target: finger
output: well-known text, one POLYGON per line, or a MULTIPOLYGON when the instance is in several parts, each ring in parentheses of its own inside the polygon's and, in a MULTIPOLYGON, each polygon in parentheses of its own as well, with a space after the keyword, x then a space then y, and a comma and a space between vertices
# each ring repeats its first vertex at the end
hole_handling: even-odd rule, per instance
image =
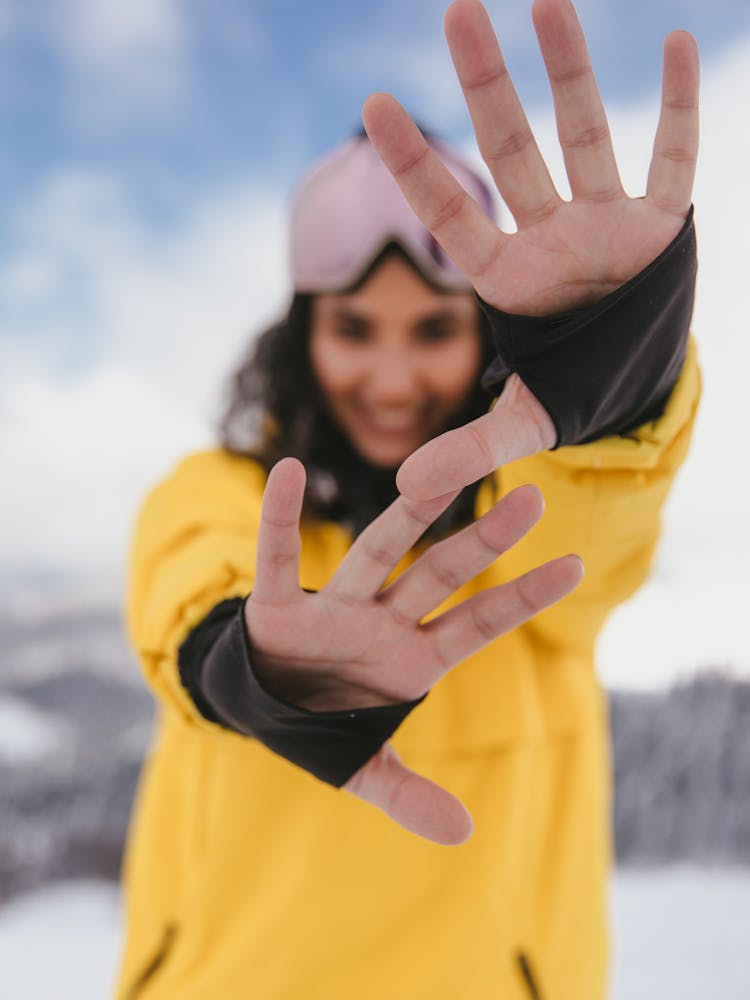
POLYGON ((423 502, 416 502, 404 497, 399 497, 363 531, 350 548, 330 582, 327 589, 351 601, 369 600, 378 592, 392 571, 432 523, 449 505, 456 496, 458 491, 454 491, 423 502))
POLYGON ((432 546, 416 563, 400 576, 382 595, 382 601, 395 611, 400 619, 417 622, 519 541, 541 517, 544 504, 539 490, 530 484, 512 491, 477 521, 447 539, 432 546))
POLYGON ((292 458, 284 458, 270 471, 264 494, 260 526, 258 536, 258 550, 253 595, 256 600, 275 601, 287 600, 299 595, 299 572, 300 540, 299 525, 305 486, 305 470, 300 462, 292 458))
POLYGON ((543 609, 557 602, 573 590, 583 578, 583 564, 577 555, 568 555, 545 564, 502 586, 482 591, 421 627, 425 635, 430 638, 445 672, 499 636, 517 627, 543 609))
POLYGON ((584 35, 572 4, 569 0, 535 0, 532 14, 541 50, 552 88, 558 133, 573 197, 602 201, 625 197, 618 171, 606 116, 591 65, 584 35))
POLYGON ((661 113, 656 135, 647 188, 647 198, 659 207, 684 218, 690 206, 697 159, 699 139, 699 57, 696 42, 688 32, 678 31, 670 34, 665 41, 663 83, 661 113))
POLYGON ((419 219, 441 245, 445 251, 482 294, 482 277, 497 260, 509 238, 499 230, 459 183, 430 147, 407 113, 395 99, 386 94, 375 94, 368 98, 363 108, 363 121, 371 142, 398 184, 419 219))
POLYGON ((424 838, 445 846, 461 844, 468 839, 473 831, 473 820, 461 802, 443 788, 405 767, 390 744, 385 744, 349 781, 344 788, 382 810, 400 826, 424 838))
POLYGON ((562 204, 537 145, 507 69, 489 17, 483 5, 477 0, 457 0, 448 9, 445 20, 446 37, 472 120, 479 148, 500 192, 513 215, 519 228, 546 218, 562 204))
POLYGON ((406 459, 400 468, 396 479, 399 490, 408 497, 421 501, 474 482, 510 461, 554 446, 557 434, 550 416, 517 375, 511 375, 491 412, 461 427, 445 433, 428 442, 406 459))

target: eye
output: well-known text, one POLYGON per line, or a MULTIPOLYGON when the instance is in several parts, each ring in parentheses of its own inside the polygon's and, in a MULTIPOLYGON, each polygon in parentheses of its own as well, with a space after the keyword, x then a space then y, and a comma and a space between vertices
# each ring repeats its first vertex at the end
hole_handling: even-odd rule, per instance
POLYGON ((440 319, 429 320, 419 325, 416 332, 417 340, 422 343, 431 344, 445 342, 452 340, 458 335, 458 325, 454 320, 446 318, 438 318, 440 319))
POLYGON ((341 317, 332 324, 332 330, 335 336, 340 339, 356 343, 364 343, 370 338, 370 329, 368 324, 358 319, 341 317))

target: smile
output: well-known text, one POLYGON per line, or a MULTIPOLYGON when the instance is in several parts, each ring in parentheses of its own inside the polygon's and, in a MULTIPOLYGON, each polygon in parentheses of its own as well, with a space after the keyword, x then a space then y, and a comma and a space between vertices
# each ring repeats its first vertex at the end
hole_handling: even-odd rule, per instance
POLYGON ((359 417, 375 431, 395 433, 413 433, 419 431, 424 426, 424 417, 423 413, 380 410, 359 409, 359 417))

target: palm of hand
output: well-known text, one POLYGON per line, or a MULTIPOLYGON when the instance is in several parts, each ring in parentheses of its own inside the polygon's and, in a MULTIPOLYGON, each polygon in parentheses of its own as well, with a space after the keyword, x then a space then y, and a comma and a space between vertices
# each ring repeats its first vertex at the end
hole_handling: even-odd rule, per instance
POLYGON ((330 711, 398 703, 420 697, 438 679, 441 665, 437 650, 414 622, 400 619, 389 606, 373 597, 365 601, 351 602, 325 590, 319 594, 302 594, 299 601, 282 607, 264 605, 251 597, 248 608, 248 621, 256 651, 263 649, 256 671, 274 693, 295 704, 313 711, 330 711))
MULTIPOLYGON (((272 470, 265 490, 254 589, 246 605, 246 622, 256 674, 272 694, 312 711, 352 709, 410 701, 421 696, 453 666, 484 645, 568 593, 582 579, 581 563, 574 555, 554 560, 504 585, 480 592, 423 625, 420 620, 522 537, 541 515, 542 501, 535 487, 523 487, 508 495, 478 521, 445 540, 435 544, 389 586, 382 587, 394 567, 454 497, 454 493, 418 505, 400 497, 357 538, 328 585, 317 595, 299 590, 299 524, 304 488, 304 468, 294 459, 285 459, 272 470)), ((425 836, 446 842, 465 839, 471 824, 462 806, 443 790, 403 767, 389 744, 358 771, 347 787, 385 810, 399 823, 425 836)))
POLYGON ((294 460, 285 460, 272 471, 266 489, 254 588, 245 610, 256 670, 274 693, 310 710, 333 710, 401 702, 419 697, 453 666, 512 625, 534 613, 540 601, 556 600, 557 577, 550 576, 552 590, 538 589, 534 575, 508 584, 499 600, 497 590, 481 593, 423 625, 421 620, 519 540, 541 515, 541 499, 532 486, 505 497, 484 517, 452 537, 434 545, 392 583, 383 587, 389 575, 434 519, 449 505, 454 493, 418 505, 400 497, 357 538, 327 586, 320 593, 308 594, 299 589, 299 520, 305 471, 294 460))
POLYGON ((645 200, 624 199, 605 203, 561 202, 545 220, 526 227, 502 243, 495 261, 475 284, 480 296, 502 311, 518 315, 541 316, 583 307, 600 300, 641 272, 675 238, 685 220, 645 200))

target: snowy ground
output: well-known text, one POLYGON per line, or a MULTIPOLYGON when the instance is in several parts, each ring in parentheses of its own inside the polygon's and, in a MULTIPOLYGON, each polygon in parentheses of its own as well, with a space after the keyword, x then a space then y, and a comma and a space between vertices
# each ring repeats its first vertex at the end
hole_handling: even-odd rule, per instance
POLYGON ((616 937, 613 1000, 750 1000, 750 963, 747 958, 750 941, 750 870, 676 867, 651 871, 618 871, 614 885, 614 920, 616 937))
MULTIPOLYGON (((750 870, 679 868, 650 871, 619 871, 614 882, 614 914, 617 942, 612 1000, 713 1000, 750 1000, 750 964, 746 958, 750 933, 750 870)), ((19 899, 0 911, 0 1000, 37 1000, 54 996, 55 1000, 103 1000, 109 995, 118 946, 120 923, 120 897, 112 883, 69 881, 19 899)))

